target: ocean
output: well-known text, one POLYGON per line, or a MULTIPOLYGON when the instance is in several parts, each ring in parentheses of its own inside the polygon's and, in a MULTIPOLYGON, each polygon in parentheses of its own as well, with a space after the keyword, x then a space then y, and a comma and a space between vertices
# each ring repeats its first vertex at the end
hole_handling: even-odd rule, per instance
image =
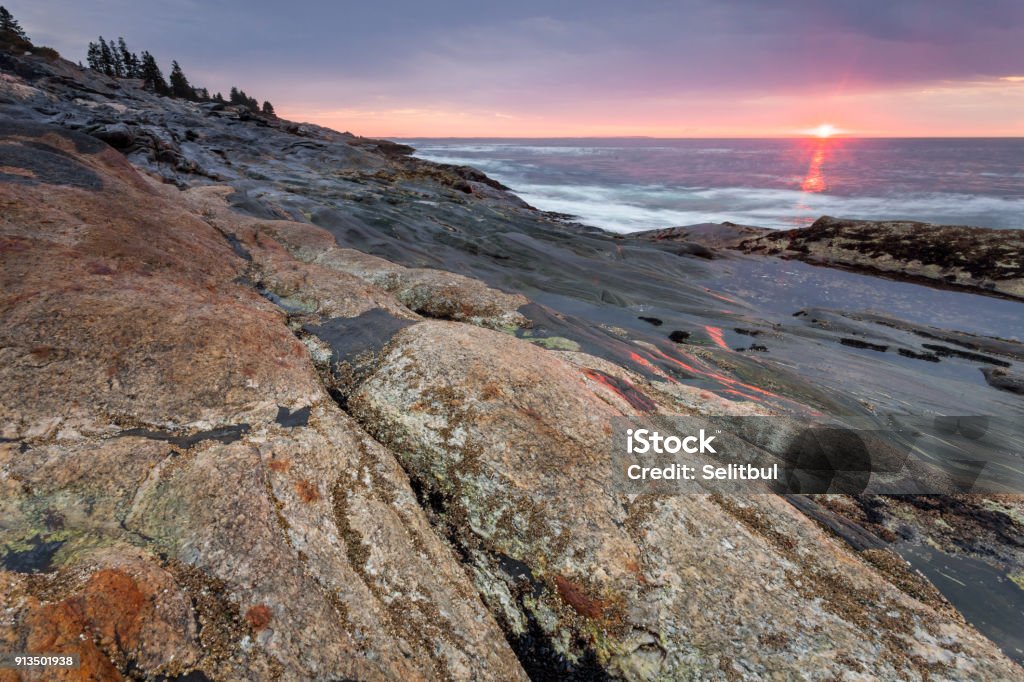
POLYGON ((418 158, 476 167, 506 185, 538 209, 576 215, 581 222, 617 232, 725 221, 781 229, 806 226, 822 215, 862 219, 899 219, 1000 228, 1024 228, 1024 138, 832 138, 774 139, 662 139, 642 138, 560 139, 401 139, 416 148, 418 158))

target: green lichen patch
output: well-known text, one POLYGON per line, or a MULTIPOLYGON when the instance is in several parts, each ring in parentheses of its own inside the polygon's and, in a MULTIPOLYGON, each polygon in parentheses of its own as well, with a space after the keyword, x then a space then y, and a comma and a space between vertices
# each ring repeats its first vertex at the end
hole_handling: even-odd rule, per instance
POLYGON ((550 337, 529 339, 531 343, 552 350, 577 352, 581 350, 580 344, 568 338, 556 336, 550 337))

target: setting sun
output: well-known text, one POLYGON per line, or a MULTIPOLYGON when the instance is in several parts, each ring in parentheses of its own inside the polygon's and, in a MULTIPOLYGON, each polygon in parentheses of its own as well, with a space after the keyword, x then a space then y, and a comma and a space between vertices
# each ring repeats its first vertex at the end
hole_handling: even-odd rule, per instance
POLYGON ((822 124, 812 130, 811 133, 820 138, 827 138, 837 133, 838 131, 835 127, 829 124, 822 124))

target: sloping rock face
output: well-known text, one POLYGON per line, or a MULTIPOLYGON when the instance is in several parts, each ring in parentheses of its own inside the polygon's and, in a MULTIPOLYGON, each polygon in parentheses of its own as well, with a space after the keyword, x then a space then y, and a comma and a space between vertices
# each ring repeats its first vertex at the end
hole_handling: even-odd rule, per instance
POLYGON ((0 399, 4 441, 0 449, 0 583, 0 642, 5 650, 79 650, 84 661, 76 679, 169 678, 199 672, 211 679, 522 679, 518 662, 451 549, 435 535, 394 455, 372 439, 329 398, 307 347, 289 327, 286 312, 261 296, 251 278, 263 274, 273 289, 302 297, 314 317, 335 318, 380 309, 413 321, 419 317, 387 293, 353 277, 322 277, 242 219, 234 229, 254 242, 234 244, 189 206, 178 190, 148 183, 114 150, 90 138, 50 127, 5 125, 0 146, 0 168, 19 180, 0 183, 2 264, 0 399))
POLYGON ((737 246, 743 250, 795 258, 809 262, 880 273, 891 276, 930 281, 943 285, 1024 298, 1024 230, 1000 230, 958 226, 944 226, 908 221, 859 221, 838 219, 825 216, 806 228, 778 232, 770 231, 760 236, 743 240, 737 246))
POLYGON ((24 171, 17 182, 4 183, 4 277, 3 378, 20 389, 5 394, 1 408, 6 437, 50 436, 63 429, 97 436, 115 425, 181 426, 189 423, 203 428, 254 419, 261 403, 265 412, 277 404, 308 404, 317 397, 316 376, 303 362, 303 346, 275 321, 280 314, 272 306, 243 293, 233 281, 243 270, 224 237, 196 216, 175 208, 146 183, 117 152, 85 136, 61 133, 57 129, 26 125, 8 127, 0 153, 3 165, 24 171), (20 160, 42 158, 48 166, 20 160), (266 328, 266 333, 251 334, 252 328, 266 328))
MULTIPOLYGON (((711 290, 699 276, 718 261, 624 241, 540 217, 477 172, 409 159, 401 146, 162 99, 59 62, 48 65, 0 54, 0 65, 14 74, 0 86, 0 125, 0 649, 78 650, 84 666, 66 679, 603 679, 1015 679, 1022 672, 887 549, 849 547, 781 498, 623 496, 611 490, 606 466, 609 419, 626 415, 795 413, 851 404, 798 375, 748 358, 726 345, 723 305, 750 307, 711 290), (689 323, 651 336, 618 326, 638 318, 625 293, 641 291, 659 306, 682 300, 689 323), (589 324, 496 287, 510 283, 514 289, 571 298, 574 310, 598 303, 608 317, 589 324), (446 263, 487 281, 424 267, 446 263)), ((1021 503, 1007 499, 989 513, 1014 537, 1021 503)), ((738 328, 784 351, 778 327, 738 328)), ((1018 545, 988 537, 1012 564, 1018 545)), ((873 371, 874 362, 853 365, 859 380, 873 371)), ((1009 400, 1017 395, 983 385, 979 389, 1009 400)), ((1017 352, 1007 340, 985 352, 1017 352)), ((802 361, 817 347, 796 345, 802 361)), ((973 532, 956 525, 960 543, 973 532)))
POLYGON ((630 679, 791 678, 838 679, 852 671, 882 679, 916 679, 931 675, 951 679, 1018 674, 1012 664, 973 653, 990 645, 967 628, 931 591, 913 597, 897 588, 778 497, 756 496, 743 500, 703 496, 617 496, 611 493, 607 428, 614 417, 680 409, 633 377, 633 395, 650 396, 643 403, 552 353, 487 330, 440 322, 426 322, 399 332, 377 370, 348 402, 360 423, 396 452, 433 507, 437 521, 468 558, 478 588, 493 611, 526 649, 539 637, 577 673, 596 662, 603 672, 630 679))

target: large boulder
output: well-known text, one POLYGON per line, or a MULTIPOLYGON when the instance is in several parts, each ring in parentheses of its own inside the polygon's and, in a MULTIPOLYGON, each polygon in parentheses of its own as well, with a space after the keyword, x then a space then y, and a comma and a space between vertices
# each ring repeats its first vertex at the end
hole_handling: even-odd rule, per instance
POLYGON ((1017 675, 1017 667, 938 599, 909 595, 782 499, 767 495, 746 497, 618 495, 612 482, 610 426, 615 417, 664 412, 665 398, 639 384, 601 374, 510 335, 448 322, 425 322, 399 331, 378 369, 349 400, 349 408, 369 431, 396 452, 440 524, 469 559, 478 588, 529 661, 540 651, 553 652, 568 670, 585 671, 596 662, 600 669, 630 679, 799 678, 814 670, 814 678, 841 678, 853 671, 875 679, 998 679, 1017 675))

